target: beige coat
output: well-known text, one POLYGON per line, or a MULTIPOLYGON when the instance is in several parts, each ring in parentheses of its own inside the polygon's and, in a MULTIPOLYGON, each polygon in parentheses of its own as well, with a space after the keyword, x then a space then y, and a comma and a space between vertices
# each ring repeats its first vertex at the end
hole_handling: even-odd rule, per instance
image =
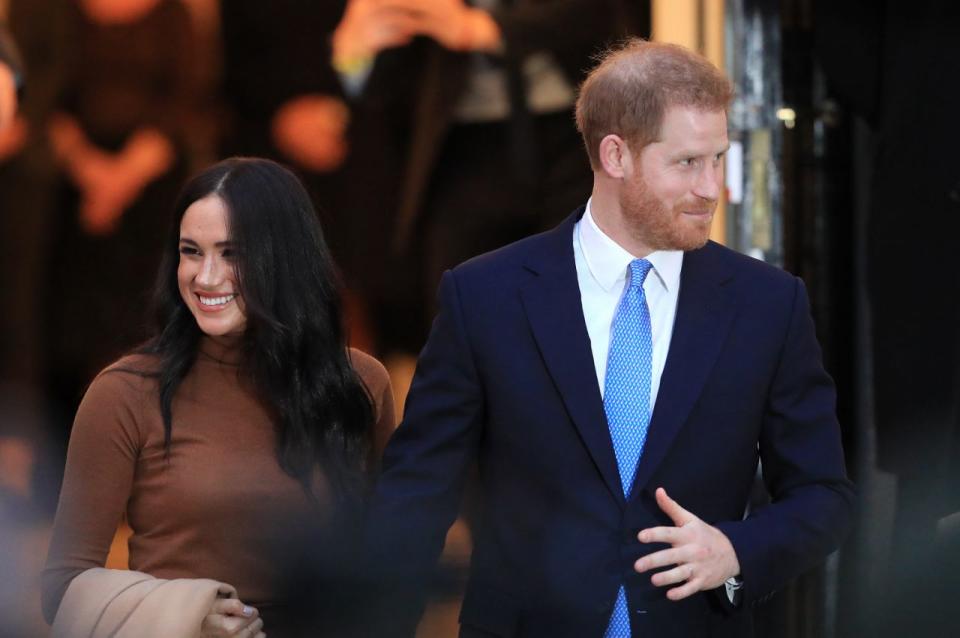
POLYGON ((154 578, 142 572, 99 568, 91 568, 74 578, 64 596, 53 624, 50 638, 199 638, 202 620, 209 612, 216 597, 236 598, 236 591, 232 586, 209 579, 181 579, 167 580, 154 578))

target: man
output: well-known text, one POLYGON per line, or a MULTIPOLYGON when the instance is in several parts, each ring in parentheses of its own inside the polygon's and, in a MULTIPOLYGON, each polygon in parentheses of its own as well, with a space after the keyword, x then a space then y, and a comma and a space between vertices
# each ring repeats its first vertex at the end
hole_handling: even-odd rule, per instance
POLYGON ((0 22, 0 132, 12 123, 17 105, 17 92, 22 80, 17 53, 12 40, 5 26, 0 22))
MULTIPOLYGON (((445 274, 439 290, 439 312, 418 364, 403 423, 388 446, 369 521, 372 558, 399 583, 426 576, 455 514, 460 491, 471 462, 478 461, 484 506, 460 620, 462 636, 749 636, 750 615, 741 611, 816 563, 839 544, 850 517, 854 491, 845 474, 831 378, 823 371, 803 283, 786 273, 707 241, 711 220, 722 189, 722 157, 728 146, 725 110, 732 94, 728 80, 706 60, 678 46, 634 40, 608 55, 582 84, 576 114, 594 172, 593 198, 555 229, 470 261, 445 274), (743 516, 759 459, 772 503, 743 516)), ((411 629, 413 619, 393 615, 398 634, 411 629)))

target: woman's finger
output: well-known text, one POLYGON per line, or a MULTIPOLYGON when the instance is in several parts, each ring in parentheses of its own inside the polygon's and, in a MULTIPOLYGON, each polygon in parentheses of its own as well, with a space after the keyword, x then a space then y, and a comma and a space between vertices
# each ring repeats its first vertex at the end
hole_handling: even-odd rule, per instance
POLYGON ((258 616, 257 610, 253 607, 245 604, 237 598, 218 598, 214 603, 212 607, 212 613, 228 616, 234 616, 246 618, 254 618, 258 616))
POLYGON ((262 618, 257 618, 247 626, 237 633, 237 638, 254 638, 257 634, 262 633, 263 626, 264 624, 262 618))

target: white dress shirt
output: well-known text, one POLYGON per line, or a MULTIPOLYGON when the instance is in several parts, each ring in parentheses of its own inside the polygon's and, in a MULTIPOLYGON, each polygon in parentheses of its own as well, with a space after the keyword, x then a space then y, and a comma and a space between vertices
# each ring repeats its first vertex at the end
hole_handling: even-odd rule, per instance
MULTIPOLYGON (((595 223, 589 200, 584 215, 575 226, 573 235, 575 262, 584 316, 590 341, 599 388, 602 396, 604 392, 607 361, 613 319, 627 284, 628 267, 635 257, 603 232, 595 223)), ((671 340, 676 312, 683 256, 683 251, 656 251, 644 257, 654 266, 643 283, 651 320, 653 350, 650 406, 655 404, 671 340)))
MULTIPOLYGON (((584 215, 574 226, 573 239, 574 255, 584 317, 590 341, 601 397, 605 390, 606 367, 614 315, 627 286, 627 276, 629 265, 636 257, 614 241, 598 227, 592 215, 590 201, 588 201, 584 215)), ((643 285, 651 321, 653 349, 650 405, 655 406, 661 379, 670 345, 676 314, 683 258, 683 251, 656 251, 644 257, 653 265, 643 285)), ((725 584, 728 600, 736 604, 736 591, 743 585, 739 578, 730 578, 725 584)))

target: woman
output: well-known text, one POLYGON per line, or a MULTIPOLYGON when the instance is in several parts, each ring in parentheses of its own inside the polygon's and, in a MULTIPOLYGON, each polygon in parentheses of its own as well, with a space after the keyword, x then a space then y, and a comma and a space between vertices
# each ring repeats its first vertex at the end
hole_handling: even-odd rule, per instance
MULTIPOLYGON (((294 632, 302 615, 283 606, 302 585, 318 582, 315 571, 299 569, 306 564, 334 572, 338 558, 349 555, 345 543, 372 468, 394 426, 392 397, 385 369, 371 357, 345 347, 335 273, 308 195, 293 174, 267 159, 229 159, 215 165, 187 183, 176 206, 176 222, 166 242, 155 298, 158 309, 155 336, 136 353, 111 365, 93 381, 77 413, 44 581, 44 611, 51 621, 71 580, 86 569, 103 566, 117 523, 124 511, 132 529, 129 567, 161 579, 208 578, 234 586, 241 602, 217 598, 203 622, 204 636, 256 636, 262 627, 274 637, 294 632)), ((329 602, 329 592, 312 592, 329 602)))

